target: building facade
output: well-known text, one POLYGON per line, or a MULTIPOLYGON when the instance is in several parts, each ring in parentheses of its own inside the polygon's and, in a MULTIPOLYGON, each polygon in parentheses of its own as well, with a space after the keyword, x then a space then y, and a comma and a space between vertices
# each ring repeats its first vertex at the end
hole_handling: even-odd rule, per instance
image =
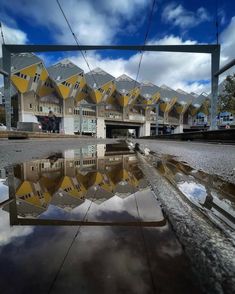
MULTIPOLYGON (((185 129, 198 128, 210 124, 209 114, 210 96, 203 93, 199 95, 192 93, 187 93, 181 89, 174 90, 165 85, 159 87, 149 82, 138 83, 130 77, 124 74, 117 78, 99 68, 86 73, 79 67, 66 59, 46 68, 42 60, 37 56, 31 53, 21 53, 12 55, 11 60, 11 94, 14 98, 12 104, 12 118, 15 127, 17 122, 37 122, 41 124, 43 131, 48 131, 48 117, 51 112, 54 118, 54 131, 69 134, 84 134, 91 135, 101 138, 112 137, 112 131, 116 129, 131 129, 135 131, 136 136, 147 136, 155 133, 157 127, 160 133, 168 126, 176 132, 181 132, 185 129)), ((223 126, 228 121, 231 126, 234 122, 232 112, 228 119, 228 114, 218 116, 218 125, 223 126)), ((0 89, 0 109, 2 114, 4 107, 4 91, 0 89)), ((0 119, 3 120, 3 114, 0 119)))

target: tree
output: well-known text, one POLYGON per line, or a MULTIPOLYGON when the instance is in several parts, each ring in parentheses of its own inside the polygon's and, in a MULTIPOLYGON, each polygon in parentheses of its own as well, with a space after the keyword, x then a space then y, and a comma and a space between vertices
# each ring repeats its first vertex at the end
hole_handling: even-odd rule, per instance
POLYGON ((228 75, 225 80, 224 83, 224 87, 222 92, 219 96, 218 103, 219 112, 227 111, 232 113, 235 114, 235 74, 231 75, 228 75))

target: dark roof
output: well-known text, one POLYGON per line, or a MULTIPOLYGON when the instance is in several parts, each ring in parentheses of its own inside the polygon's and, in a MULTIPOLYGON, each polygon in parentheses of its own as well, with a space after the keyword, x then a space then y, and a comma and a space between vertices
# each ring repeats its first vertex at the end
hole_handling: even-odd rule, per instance
POLYGON ((87 83, 90 88, 95 89, 99 88, 104 85, 116 79, 111 75, 103 70, 99 68, 95 68, 95 69, 85 74, 85 78, 87 83))
POLYGON ((128 76, 124 74, 123 74, 115 80, 117 91, 121 93, 122 94, 127 93, 134 89, 134 87, 140 87, 140 84, 128 76))
POLYGON ((142 96, 147 99, 149 99, 155 94, 158 92, 160 92, 160 88, 157 86, 149 82, 143 82, 141 85, 141 93, 140 91, 141 96, 142 96))
POLYGON ((77 74, 79 74, 83 73, 83 70, 77 66, 67 59, 65 59, 56 64, 53 65, 48 68, 47 68, 50 78, 54 80, 55 82, 60 83, 65 80, 77 74))
MULTIPOLYGON (((11 71, 12 73, 20 71, 20 70, 35 64, 42 62, 42 61, 39 57, 32 53, 18 53, 16 54, 11 54, 11 71)), ((2 68, 2 57, 0 60, 0 68, 2 68)))

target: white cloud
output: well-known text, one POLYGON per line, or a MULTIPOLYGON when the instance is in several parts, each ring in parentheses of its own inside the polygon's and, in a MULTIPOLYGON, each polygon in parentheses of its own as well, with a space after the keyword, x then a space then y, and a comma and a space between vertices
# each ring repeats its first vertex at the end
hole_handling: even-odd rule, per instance
POLYGON ((1 210, 0 211, 0 216, 1 220, 0 225, 0 246, 3 246, 12 242, 15 238, 24 237, 30 235, 33 231, 33 227, 29 226, 25 226, 19 227, 21 226, 16 226, 10 227, 9 222, 9 215, 8 213, 1 210))
MULTIPOLYGON (((181 88, 190 92, 192 91, 200 93, 203 91, 209 91, 209 84, 198 82, 201 80, 210 80, 210 56, 206 54, 194 54, 176 53, 154 52, 145 52, 143 58, 139 78, 140 81, 148 80, 159 86, 165 84, 175 89, 181 88)), ((140 53, 136 53, 127 59, 121 58, 116 59, 108 58, 104 58, 98 53, 89 52, 87 55, 89 64, 92 68, 100 67, 114 76, 117 77, 124 73, 129 74, 132 78, 136 79, 137 68, 140 57, 140 53)), ((158 40, 151 41, 151 44, 161 45, 173 44, 177 45, 196 44, 196 41, 188 40, 184 42, 181 38, 170 35, 158 40)), ((88 69, 83 59, 80 55, 70 55, 69 59, 87 72, 88 69)))
POLYGON ((203 7, 198 8, 196 12, 190 11, 184 8, 181 4, 171 3, 170 3, 163 9, 162 16, 162 20, 167 23, 173 24, 174 26, 178 26, 183 29, 194 27, 198 25, 203 22, 210 20, 210 17, 206 9, 203 7))
MULTIPOLYGON (((117 34, 124 31, 123 28, 127 26, 126 21, 131 21, 131 27, 133 31, 133 23, 137 30, 139 24, 146 14, 150 0, 126 0, 116 1, 102 0, 98 1, 88 0, 82 0, 78 1, 74 0, 60 0, 60 3, 71 25, 76 36, 81 44, 102 44, 114 42, 117 34)), ((26 17, 26 21, 30 22, 30 25, 38 25, 46 27, 51 31, 51 35, 58 43, 74 43, 74 40, 56 1, 41 0, 27 1, 27 8, 25 8, 24 1, 14 0, 9 1, 3 0, 2 6, 7 8, 15 11, 26 17)))
MULTIPOLYGON (((4 38, 6 44, 24 44, 28 41, 26 33, 19 29, 10 27, 2 23, 2 27, 4 38)), ((0 58, 2 55, 2 38, 0 38, 0 58)))

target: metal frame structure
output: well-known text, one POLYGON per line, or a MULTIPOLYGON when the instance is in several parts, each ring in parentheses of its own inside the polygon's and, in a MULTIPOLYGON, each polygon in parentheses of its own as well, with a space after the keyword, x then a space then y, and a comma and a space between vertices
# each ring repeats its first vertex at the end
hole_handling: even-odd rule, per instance
MULTIPOLYGON (((41 52, 75 51, 102 50, 115 50, 138 51, 166 52, 174 52, 197 53, 205 53, 211 55, 211 91, 212 95, 211 100, 211 122, 210 129, 215 130, 217 126, 216 125, 217 108, 218 92, 218 75, 220 63, 220 45, 78 45, 10 45, 6 45, 2 45, 3 59, 4 88, 4 93, 6 104, 5 103, 6 115, 6 126, 9 131, 11 127, 11 103, 10 86, 11 64, 11 53, 41 52)), ((156 130, 157 128, 157 122, 156 124, 156 130)))

